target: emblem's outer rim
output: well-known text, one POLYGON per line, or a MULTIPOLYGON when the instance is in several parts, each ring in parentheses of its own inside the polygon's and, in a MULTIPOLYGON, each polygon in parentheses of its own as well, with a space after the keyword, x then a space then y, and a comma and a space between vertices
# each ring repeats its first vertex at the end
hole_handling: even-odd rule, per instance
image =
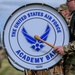
MULTIPOLYGON (((57 11, 57 10, 50 6, 45 4, 37 3, 32 3, 30 4, 24 5, 19 8, 12 13, 7 20, 4 26, 3 31, 2 37, 3 37, 3 38, 2 38, 4 47, 6 47, 4 40, 4 37, 5 29, 7 24, 10 19, 14 14, 15 13, 22 8, 27 6, 34 5, 40 5, 49 7, 54 10, 57 11)), ((8 56, 13 60, 11 61, 15 61, 16 60, 12 59, 11 55, 9 55, 9 54, 6 49, 6 52, 8 56)), ((21 66, 19 67, 26 68, 20 65, 22 64, 17 63, 16 64, 21 66)), ((57 63, 51 66, 50 68, 55 65, 57 64, 57 63)), ((66 20, 64 19, 66 23, 67 24, 66 20)), ((35 70, 37 69, 33 69, 31 70, 35 70)), ((42 70, 44 69, 40 69, 38 70, 42 70)), ((59 14, 63 17, 60 13, 59 14)), ((61 59, 58 61, 59 62, 61 59)), ((45 69, 47 69, 50 67, 47 68, 45 69)), ((28 67, 27 69, 29 69, 28 67)))

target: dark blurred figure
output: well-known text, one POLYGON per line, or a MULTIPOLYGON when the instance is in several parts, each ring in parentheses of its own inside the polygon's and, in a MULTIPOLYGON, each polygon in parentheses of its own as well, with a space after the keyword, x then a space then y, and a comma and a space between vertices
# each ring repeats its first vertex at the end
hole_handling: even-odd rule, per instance
POLYGON ((65 71, 64 75, 75 75, 75 0, 67 0, 67 5, 69 10, 71 14, 70 17, 71 15, 70 29, 70 41, 68 45, 64 46, 59 46, 55 47, 55 49, 54 50, 60 54, 63 55, 67 55, 68 57, 66 59, 65 66, 64 64, 65 70, 65 71))

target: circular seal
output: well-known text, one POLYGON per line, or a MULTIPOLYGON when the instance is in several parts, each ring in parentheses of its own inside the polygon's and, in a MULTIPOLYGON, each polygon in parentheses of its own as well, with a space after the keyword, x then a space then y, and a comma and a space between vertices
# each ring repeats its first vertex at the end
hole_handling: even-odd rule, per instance
POLYGON ((11 14, 11 15, 8 19, 4 27, 3 34, 3 42, 5 47, 6 47, 9 58, 10 57, 15 61, 17 65, 19 65, 23 68, 25 68, 33 70, 41 70, 49 68, 53 66, 58 62, 59 62, 62 57, 62 56, 54 51, 53 48, 52 48, 44 43, 40 41, 35 39, 34 36, 36 35, 40 36, 40 38, 49 43, 53 45, 54 46, 58 46, 67 45, 69 41, 69 34, 67 24, 63 17, 53 8, 50 6, 44 4, 36 3, 31 3, 33 4, 29 4, 25 6, 23 6, 21 7, 11 14))

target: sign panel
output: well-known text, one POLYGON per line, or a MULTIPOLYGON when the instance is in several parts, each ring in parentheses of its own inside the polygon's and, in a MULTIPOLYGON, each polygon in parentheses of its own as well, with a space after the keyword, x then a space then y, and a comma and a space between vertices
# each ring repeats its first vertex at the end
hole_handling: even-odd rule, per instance
POLYGON ((58 46, 67 45, 69 41, 69 36, 67 24, 63 17, 53 8, 50 6, 43 4, 43 5, 40 3, 31 3, 33 4, 29 4, 25 6, 23 6, 21 7, 11 14, 6 23, 4 27, 3 38, 5 48, 6 47, 9 58, 10 57, 18 64, 16 65, 20 65, 20 67, 29 69, 34 70, 41 70, 49 68, 53 66, 58 62, 59 62, 62 57, 61 55, 56 53, 53 49, 54 48, 52 48, 40 41, 35 39, 34 36, 36 35, 40 36, 40 38, 47 42, 52 44, 54 46, 58 46))

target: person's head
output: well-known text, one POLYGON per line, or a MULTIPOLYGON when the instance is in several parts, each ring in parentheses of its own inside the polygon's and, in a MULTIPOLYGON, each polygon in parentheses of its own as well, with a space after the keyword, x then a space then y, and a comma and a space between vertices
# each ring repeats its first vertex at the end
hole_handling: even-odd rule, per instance
POLYGON ((61 4, 63 5, 60 5, 59 9, 58 9, 61 14, 62 14, 65 18, 67 14, 68 16, 69 12, 68 8, 66 4, 61 4))
POLYGON ((69 16, 69 10, 61 10, 60 12, 65 18, 68 14, 69 16))
POLYGON ((71 12, 75 10, 75 0, 67 0, 67 5, 69 9, 70 13, 71 12))

